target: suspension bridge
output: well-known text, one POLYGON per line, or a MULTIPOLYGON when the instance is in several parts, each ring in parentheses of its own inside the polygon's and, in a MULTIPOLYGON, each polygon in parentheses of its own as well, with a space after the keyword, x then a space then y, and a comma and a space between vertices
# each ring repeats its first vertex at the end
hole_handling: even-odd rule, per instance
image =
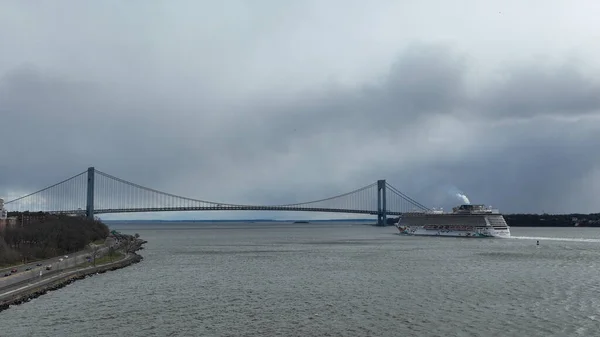
POLYGON ((414 200, 389 184, 384 179, 350 192, 318 200, 291 204, 269 205, 251 205, 224 203, 203 200, 180 196, 146 187, 113 176, 90 167, 85 171, 60 182, 30 194, 5 202, 5 206, 9 212, 44 212, 64 214, 80 214, 84 212, 87 217, 91 219, 97 214, 143 212, 194 211, 295 211, 362 214, 377 215, 378 225, 385 226, 387 216, 396 216, 406 213, 429 211, 427 207, 414 200))

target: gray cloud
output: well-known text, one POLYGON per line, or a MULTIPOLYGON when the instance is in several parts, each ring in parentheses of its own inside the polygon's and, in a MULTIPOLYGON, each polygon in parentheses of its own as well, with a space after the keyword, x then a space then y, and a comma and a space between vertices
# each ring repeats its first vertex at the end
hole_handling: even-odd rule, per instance
POLYGON ((493 117, 508 118, 525 118, 537 115, 558 115, 575 116, 591 114, 598 114, 600 105, 600 83, 597 73, 588 74, 576 64, 567 63, 556 67, 549 67, 533 64, 506 69, 501 80, 496 83, 492 83, 477 103, 480 110, 493 117))
POLYGON ((496 206, 515 212, 571 212, 577 210, 594 210, 596 199, 587 199, 593 195, 594 180, 581 184, 584 178, 589 178, 589 174, 598 168, 598 159, 591 155, 600 144, 596 130, 586 130, 585 121, 560 126, 555 122, 534 120, 522 126, 505 126, 494 130, 496 134, 488 133, 489 138, 484 142, 488 144, 500 143, 502 137, 511 137, 509 144, 495 149, 492 145, 474 155, 461 157, 454 161, 448 161, 424 168, 420 175, 433 177, 428 183, 420 185, 423 189, 414 193, 416 198, 430 199, 435 203, 449 207, 449 201, 453 199, 449 193, 451 186, 458 187, 469 196, 472 202, 490 203, 496 206), (551 130, 551 134, 538 136, 533 134, 539 129, 551 130))
POLYGON ((329 82, 329 74, 314 75, 324 68, 309 62, 292 64, 290 56, 278 49, 278 36, 255 38, 254 44, 272 47, 234 55, 233 44, 248 49, 251 44, 230 31, 231 45, 224 42, 221 55, 215 48, 215 39, 205 40, 206 56, 181 42, 175 55, 166 55, 167 42, 155 45, 131 33, 101 40, 100 47, 83 40, 79 41, 99 55, 93 68, 88 54, 65 42, 69 50, 88 62, 73 62, 72 67, 50 67, 41 61, 0 63, 0 113, 7 160, 0 164, 0 194, 31 191, 73 175, 91 166, 124 179, 177 194, 222 202, 272 204, 313 200, 348 191, 382 178, 426 205, 450 207, 459 201, 447 192, 456 187, 464 192, 475 202, 491 204, 509 212, 540 212, 595 211, 594 185, 581 180, 594 178, 600 163, 593 154, 599 143, 600 80, 594 71, 568 61, 553 66, 526 62, 496 70, 496 77, 477 70, 468 51, 461 52, 438 43, 408 43, 386 71, 373 80, 329 82), (271 54, 276 55, 263 61, 268 65, 260 68, 251 62, 271 54), (278 70, 288 75, 289 83, 278 85, 278 70), (304 67, 293 74, 288 68, 300 64, 304 67))

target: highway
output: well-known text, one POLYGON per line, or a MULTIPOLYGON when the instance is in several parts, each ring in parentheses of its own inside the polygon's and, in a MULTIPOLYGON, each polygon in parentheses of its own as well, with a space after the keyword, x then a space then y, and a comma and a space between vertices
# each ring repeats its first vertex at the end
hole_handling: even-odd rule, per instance
MULTIPOLYGON (((72 268, 85 263, 86 262, 86 256, 92 256, 92 253, 88 249, 71 254, 66 258, 63 256, 59 256, 46 260, 33 262, 26 264, 0 269, 0 292, 9 287, 29 279, 39 278, 41 272, 41 275, 52 272, 58 272, 68 268, 72 268), (19 272, 7 276, 3 276, 16 268, 19 272), (46 270, 46 266, 52 265, 52 270, 46 270), (37 265, 41 263, 41 267, 37 265), (29 270, 25 270, 28 268, 32 268, 29 270)), ((107 240, 98 251, 98 258, 108 253, 109 247, 106 245, 111 245, 116 246, 113 241, 107 240)))
MULTIPOLYGON (((79 268, 75 268, 66 271, 62 270, 53 270, 45 272, 42 276, 38 276, 34 278, 26 279, 0 289, 0 302, 10 298, 22 290, 29 288, 41 286, 45 284, 49 283, 66 276, 73 275, 77 274, 79 272, 89 270, 94 270, 95 266, 83 266, 79 268)), ((132 256, 128 254, 124 258, 129 258, 132 256)))
POLYGON ((0 288, 0 301, 4 300, 15 294, 17 292, 26 288, 42 284, 53 281, 59 277, 61 277, 69 273, 69 272, 49 271, 41 277, 33 278, 12 284, 12 285, 2 288, 0 288))

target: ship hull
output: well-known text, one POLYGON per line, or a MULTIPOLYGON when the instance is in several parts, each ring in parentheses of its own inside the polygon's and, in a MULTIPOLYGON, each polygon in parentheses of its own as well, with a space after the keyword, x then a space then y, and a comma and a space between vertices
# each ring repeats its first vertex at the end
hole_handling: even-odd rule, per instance
POLYGON ((492 228, 486 228, 467 230, 446 230, 444 229, 440 230, 426 229, 421 226, 397 226, 400 234, 408 236, 433 236, 452 237, 475 238, 510 238, 510 230, 495 230, 492 228))

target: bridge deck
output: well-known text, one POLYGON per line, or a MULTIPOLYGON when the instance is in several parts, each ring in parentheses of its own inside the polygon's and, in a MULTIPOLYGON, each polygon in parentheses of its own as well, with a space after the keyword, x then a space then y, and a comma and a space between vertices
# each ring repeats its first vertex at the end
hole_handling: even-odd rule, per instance
MULTIPOLYGON (((232 206, 228 207, 172 207, 150 208, 126 208, 104 209, 95 209, 94 214, 127 213, 161 212, 192 211, 293 211, 300 212, 307 211, 312 212, 335 213, 364 214, 377 215, 378 211, 366 210, 332 209, 333 208, 305 208, 283 207, 251 206, 243 206, 239 207, 232 206)), ((82 210, 68 210, 66 211, 52 211, 49 213, 66 214, 78 214, 82 213, 82 210)), ((386 214, 392 216, 398 216, 405 213, 392 211, 387 211, 386 214)))

